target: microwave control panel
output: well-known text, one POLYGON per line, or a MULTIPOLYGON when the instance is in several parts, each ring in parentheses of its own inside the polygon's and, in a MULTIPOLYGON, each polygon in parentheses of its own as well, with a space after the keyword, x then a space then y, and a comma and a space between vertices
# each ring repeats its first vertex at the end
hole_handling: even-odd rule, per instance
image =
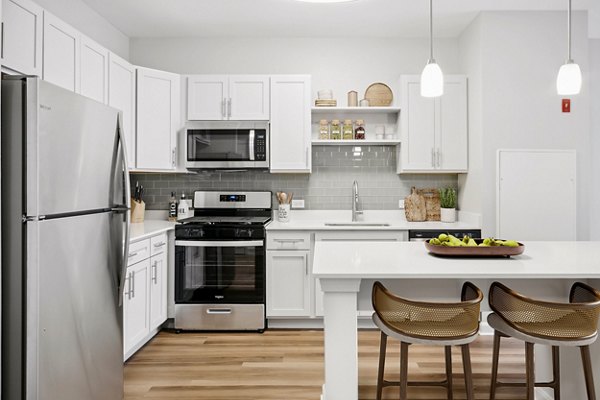
POLYGON ((264 131, 259 131, 256 133, 255 146, 255 157, 256 161, 265 161, 267 156, 266 153, 266 145, 267 147, 266 138, 266 132, 264 131))

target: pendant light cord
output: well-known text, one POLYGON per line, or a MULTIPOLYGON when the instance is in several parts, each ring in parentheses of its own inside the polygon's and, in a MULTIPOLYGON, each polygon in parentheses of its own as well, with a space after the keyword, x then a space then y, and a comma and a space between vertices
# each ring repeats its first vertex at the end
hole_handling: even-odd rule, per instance
POLYGON ((433 18, 432 1, 434 0, 430 0, 429 3, 429 18, 430 48, 430 62, 434 62, 433 51, 433 18))
POLYGON ((572 59, 571 44, 572 38, 571 40, 572 30, 571 24, 572 17, 571 12, 572 14, 572 0, 568 0, 568 58, 567 63, 572 63, 573 61, 572 59))

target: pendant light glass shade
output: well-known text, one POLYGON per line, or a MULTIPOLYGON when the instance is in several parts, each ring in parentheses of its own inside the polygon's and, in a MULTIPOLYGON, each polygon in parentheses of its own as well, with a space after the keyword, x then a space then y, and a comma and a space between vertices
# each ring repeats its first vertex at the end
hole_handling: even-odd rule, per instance
POLYGON ((434 60, 430 60, 424 69, 421 75, 421 82, 420 86, 421 92, 421 96, 426 97, 438 97, 443 95, 444 91, 444 78, 443 73, 439 65, 434 60))
POLYGON ((568 0, 568 54, 566 63, 561 66, 558 74, 556 84, 558 95, 576 95, 580 93, 582 85, 582 74, 579 65, 574 62, 571 56, 571 19, 572 7, 571 0, 568 0))
POLYGON ((560 67, 556 83, 558 95, 576 95, 580 93, 582 85, 582 74, 579 65, 571 60, 560 67))
POLYGON ((421 75, 421 81, 420 86, 421 96, 426 97, 438 97, 443 95, 444 91, 444 77, 441 69, 434 59, 433 54, 433 19, 432 0, 429 0, 429 18, 430 40, 430 57, 421 75))

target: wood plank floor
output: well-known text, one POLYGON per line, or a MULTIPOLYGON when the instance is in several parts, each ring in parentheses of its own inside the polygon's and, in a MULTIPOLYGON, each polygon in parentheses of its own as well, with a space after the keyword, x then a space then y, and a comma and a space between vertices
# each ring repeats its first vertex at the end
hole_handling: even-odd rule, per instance
MULTIPOLYGON (((178 334, 162 332, 125 364, 125 400, 153 399, 206 400, 270 399, 287 400, 319 400, 323 381, 323 336, 321 331, 295 330, 268 330, 264 334, 244 333, 188 333, 178 334)), ((359 386, 360 399, 375 399, 375 394, 379 340, 379 331, 359 331, 359 386)), ((443 379, 444 369, 443 348, 411 345, 409 361, 409 380, 432 380, 443 379)), ((476 399, 488 399, 492 337, 481 337, 471 346, 476 399)), ((508 340, 503 342, 500 371, 504 379, 522 379, 524 374, 524 359, 522 346, 519 342, 508 340)), ((385 378, 398 380, 399 372, 399 344, 389 339, 385 378)), ((465 399, 460 351, 456 349, 453 353, 454 387, 455 399, 465 399)), ((446 400, 444 388, 409 388, 409 398, 417 400, 446 400)), ((498 399, 524 399, 525 395, 521 389, 503 388, 498 391, 498 399)), ((385 388, 384 399, 398 398, 398 388, 385 388)))

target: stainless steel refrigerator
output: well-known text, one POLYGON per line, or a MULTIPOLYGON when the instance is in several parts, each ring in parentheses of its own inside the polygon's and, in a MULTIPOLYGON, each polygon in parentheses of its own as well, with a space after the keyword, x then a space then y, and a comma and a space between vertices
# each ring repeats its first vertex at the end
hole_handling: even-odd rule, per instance
POLYGON ((123 398, 122 296, 129 231, 129 184, 125 147, 117 110, 33 77, 4 77, 2 81, 2 153, 2 400, 114 400, 123 398))

